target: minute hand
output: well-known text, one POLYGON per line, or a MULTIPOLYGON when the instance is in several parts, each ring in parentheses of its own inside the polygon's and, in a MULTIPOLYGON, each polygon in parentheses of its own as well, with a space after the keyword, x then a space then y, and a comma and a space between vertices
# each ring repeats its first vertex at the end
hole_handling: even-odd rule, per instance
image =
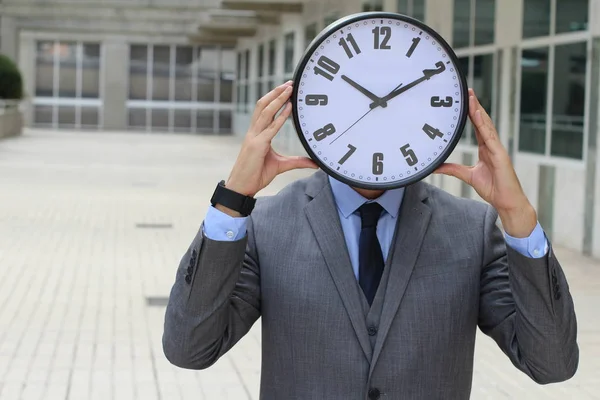
MULTIPOLYGON (((382 98, 382 102, 387 102, 414 87, 436 75, 441 73, 446 70, 444 63, 440 61, 436 65, 437 69, 427 69, 423 71, 424 76, 405 86, 403 86, 394 90, 386 96, 382 98)), ((370 105, 371 109, 376 108, 379 104, 378 102, 374 102, 370 105)))

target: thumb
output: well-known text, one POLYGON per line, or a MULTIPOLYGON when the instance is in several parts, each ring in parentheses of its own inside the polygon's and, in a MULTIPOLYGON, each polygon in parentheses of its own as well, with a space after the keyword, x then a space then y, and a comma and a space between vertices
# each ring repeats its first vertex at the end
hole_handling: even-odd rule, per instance
POLYGON ((450 163, 445 163, 438 168, 434 173, 437 174, 441 174, 455 177, 464 182, 470 185, 471 177, 471 168, 463 165, 450 163))
POLYGON ((279 173, 283 173, 291 170, 298 169, 307 168, 314 169, 318 169, 318 167, 313 160, 309 159, 311 158, 297 156, 291 157, 278 156, 278 167, 279 173))

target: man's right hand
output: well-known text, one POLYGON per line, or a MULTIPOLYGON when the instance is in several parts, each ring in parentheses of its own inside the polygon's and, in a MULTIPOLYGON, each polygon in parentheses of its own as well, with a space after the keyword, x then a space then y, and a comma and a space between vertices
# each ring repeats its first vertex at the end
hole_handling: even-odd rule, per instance
MULTIPOLYGON (((253 197, 261 190, 271 183, 277 175, 294 169, 307 168, 317 169, 319 167, 308 157, 287 157, 276 153, 270 144, 291 113, 292 106, 289 100, 292 93, 292 82, 290 81, 274 89, 258 101, 252 117, 250 126, 235 164, 226 183, 227 188, 236 192, 253 197), (283 110, 277 118, 274 117, 283 106, 283 110)), ((232 211, 219 206, 220 210, 232 216, 237 216, 232 211)))

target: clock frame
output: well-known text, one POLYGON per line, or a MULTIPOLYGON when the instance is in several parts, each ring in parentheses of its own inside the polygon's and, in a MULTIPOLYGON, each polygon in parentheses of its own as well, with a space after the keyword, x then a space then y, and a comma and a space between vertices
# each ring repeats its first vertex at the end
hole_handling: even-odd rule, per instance
MULTIPOLYGON (((464 130, 468 115, 468 88, 465 76, 462 72, 456 55, 449 44, 434 30, 418 20, 400 14, 384 12, 364 12, 345 17, 333 23, 324 29, 311 43, 301 59, 294 74, 294 83, 291 101, 293 107, 292 111, 294 127, 305 150, 320 168, 335 179, 355 187, 373 190, 386 190, 404 187, 424 179, 432 173, 442 164, 446 161, 457 145, 464 130), (420 29, 437 44, 442 47, 448 61, 452 63, 457 77, 456 82, 460 87, 460 99, 463 104, 458 117, 455 122, 454 135, 444 148, 440 152, 436 159, 425 167, 408 177, 396 181, 371 183, 350 178, 342 173, 339 167, 328 165, 313 151, 303 131, 302 124, 308 122, 305 120, 301 121, 299 117, 299 95, 301 98, 301 82, 309 62, 315 64, 314 54, 325 41, 337 32, 352 24, 368 20, 379 19, 386 20, 397 20, 398 22, 410 24, 420 29)), ((351 60, 350 52, 354 43, 348 43, 344 48, 351 60)), ((398 158, 402 157, 402 153, 398 150, 398 158)), ((407 91, 406 96, 411 96, 407 91)), ((409 52, 415 50, 411 48, 409 52)))

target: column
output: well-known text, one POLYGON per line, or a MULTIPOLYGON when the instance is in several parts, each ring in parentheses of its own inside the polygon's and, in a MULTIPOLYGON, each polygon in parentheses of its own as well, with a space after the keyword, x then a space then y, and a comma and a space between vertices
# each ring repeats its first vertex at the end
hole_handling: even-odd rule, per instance
POLYGON ((103 42, 102 63, 102 73, 104 78, 102 90, 104 115, 103 122, 104 129, 111 130, 126 130, 128 127, 128 111, 126 105, 129 89, 128 85, 129 77, 129 47, 124 37, 116 37, 110 38, 103 42))
POLYGON ((17 31, 15 22, 13 18, 6 16, 0 16, 0 51, 5 55, 9 57, 14 61, 18 60, 17 35, 17 31))

